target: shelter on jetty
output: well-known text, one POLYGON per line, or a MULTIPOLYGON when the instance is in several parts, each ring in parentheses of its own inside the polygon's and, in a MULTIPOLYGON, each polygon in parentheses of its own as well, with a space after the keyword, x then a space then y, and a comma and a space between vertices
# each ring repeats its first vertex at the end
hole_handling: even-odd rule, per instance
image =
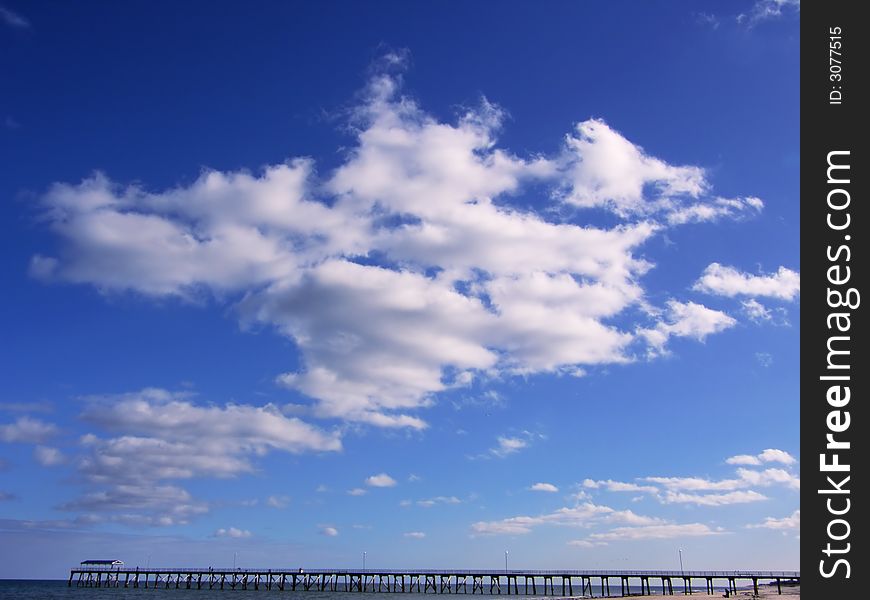
POLYGON ((692 586, 702 580, 707 594, 714 594, 714 588, 725 589, 734 594, 738 593, 738 582, 745 585, 751 583, 757 595, 760 581, 775 584, 781 595, 783 584, 800 583, 800 571, 672 571, 650 570, 440 570, 256 569, 121 568, 117 566, 84 566, 84 561, 80 567, 71 569, 68 585, 80 587, 113 587, 195 589, 287 590, 348 592, 462 594, 557 596, 593 596, 610 597, 633 595, 652 595, 653 584, 662 595, 690 594, 701 589, 692 586))

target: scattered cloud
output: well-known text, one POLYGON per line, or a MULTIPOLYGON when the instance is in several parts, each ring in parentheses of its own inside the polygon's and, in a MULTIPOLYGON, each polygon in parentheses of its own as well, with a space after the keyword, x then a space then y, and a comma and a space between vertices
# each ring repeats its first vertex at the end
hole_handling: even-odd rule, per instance
POLYGON ((64 505, 65 510, 88 510, 119 514, 141 515, 141 522, 161 525, 187 522, 191 517, 208 511, 207 504, 192 498, 187 491, 167 481, 206 477, 226 478, 256 471, 254 459, 275 451, 292 453, 340 451, 341 442, 337 434, 326 432, 297 419, 284 416, 277 407, 230 404, 222 406, 196 403, 192 394, 151 388, 128 394, 87 397, 81 417, 85 421, 115 435, 106 439, 93 434, 84 435, 80 442, 82 454, 76 462, 78 473, 93 490, 80 498, 64 505), (160 490, 152 495, 148 490, 160 490))
POLYGON ((482 521, 472 524, 471 528, 474 535, 492 535, 505 534, 514 535, 531 533, 533 528, 544 525, 563 527, 589 527, 597 524, 608 523, 617 523, 635 525, 648 525, 666 522, 658 518, 639 515, 629 510, 617 510, 607 506, 595 504, 591 502, 583 502, 571 507, 563 507, 553 512, 537 516, 517 516, 495 521, 482 521))
POLYGON ((289 505, 291 498, 287 496, 280 495, 282 496, 271 495, 266 500, 266 505, 270 507, 275 508, 281 509, 285 508, 289 505))
POLYGON ((708 13, 703 12, 695 13, 695 19, 698 24, 708 26, 715 30, 719 28, 720 24, 720 20, 716 15, 708 13))
POLYGON ((693 290, 710 294, 731 297, 740 296, 767 297, 782 300, 793 300, 800 292, 800 273, 781 266, 775 273, 755 275, 742 272, 733 267, 722 265, 718 263, 711 263, 704 271, 699 279, 693 286, 693 290))
POLYGON ((362 488, 354 488, 347 491, 347 494, 353 496, 361 496, 367 494, 367 490, 366 490, 362 488))
POLYGON ((712 529, 707 525, 699 523, 673 524, 651 525, 634 527, 619 527, 607 532, 590 534, 589 538, 594 541, 608 541, 654 539, 665 539, 702 536, 717 535, 724 533, 723 530, 712 529))
POLYGON ((365 484, 371 487, 378 487, 382 488, 387 487, 393 487, 397 485, 397 481, 387 474, 385 473, 382 473, 368 477, 365 481, 365 484))
POLYGON ((426 508, 432 507, 439 504, 450 505, 460 504, 462 502, 457 496, 438 496, 432 498, 417 500, 416 505, 426 508))
POLYGON ((710 335, 732 327, 736 324, 736 320, 725 313, 693 302, 679 302, 671 299, 667 304, 667 309, 665 318, 659 321, 654 328, 638 330, 638 334, 646 339, 650 347, 650 356, 655 356, 666 352, 665 346, 670 337, 687 337, 703 341, 710 335))
POLYGON ((320 534, 329 537, 334 537, 339 535, 339 531, 335 527, 328 526, 320 528, 320 534))
POLYGON ((770 353, 762 352, 755 352, 755 358, 759 365, 765 368, 771 367, 774 361, 773 357, 770 353))
POLYGON ((757 466, 766 463, 777 462, 786 465, 793 465, 798 461, 787 452, 779 449, 766 449, 758 455, 737 455, 726 459, 726 464, 757 466))
POLYGON ((220 528, 214 532, 214 537, 241 538, 248 538, 252 536, 251 532, 247 530, 240 529, 233 527, 227 528, 220 528))
POLYGON ((538 482, 529 487, 529 491, 535 491, 548 492, 555 493, 559 491, 557 486, 550 483, 538 482))
POLYGON ((793 529, 800 530, 800 510, 798 509, 793 512, 790 516, 779 518, 767 517, 763 523, 758 524, 748 525, 749 528, 761 528, 777 530, 788 530, 793 529))
POLYGON ((411 532, 407 532, 403 534, 405 538, 418 539, 422 539, 426 537, 426 533, 417 531, 413 531, 411 532))
POLYGON ((751 490, 730 492, 718 494, 696 494, 680 492, 675 492, 668 489, 662 497, 662 501, 669 504, 676 503, 686 503, 704 506, 719 506, 748 503, 767 500, 767 497, 757 492, 751 490))
POLYGON ((610 480, 596 480, 587 479, 582 482, 583 487, 590 489, 604 489, 613 492, 637 492, 656 493, 660 490, 653 486, 646 486, 629 482, 625 482, 610 480))
POLYGON ((34 458, 41 466, 57 466, 66 462, 66 458, 61 451, 56 448, 44 446, 35 446, 34 453, 34 458))
POLYGON ((10 443, 43 443, 55 435, 59 429, 53 424, 49 423, 27 416, 22 416, 12 423, 0 425, 0 441, 10 443))
POLYGON ((800 0, 756 0, 749 13, 741 13, 736 17, 737 22, 751 28, 762 22, 782 17, 784 13, 792 12, 795 13, 800 13, 800 0))

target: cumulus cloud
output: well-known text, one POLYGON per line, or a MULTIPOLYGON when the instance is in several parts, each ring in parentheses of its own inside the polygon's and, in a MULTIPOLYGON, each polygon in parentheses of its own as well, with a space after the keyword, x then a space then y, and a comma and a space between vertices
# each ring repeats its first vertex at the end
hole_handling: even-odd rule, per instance
POLYGON ((557 486, 549 483, 540 482, 536 483, 529 487, 529 490, 534 491, 548 492, 555 493, 559 491, 557 486))
POLYGON ((692 166, 672 166, 659 159, 649 156, 638 146, 632 143, 601 120, 593 119, 577 124, 574 134, 566 137, 566 143, 572 159, 570 170, 570 190, 564 201, 583 207, 603 206, 623 216, 635 213, 646 213, 658 205, 666 204, 675 197, 687 196, 694 199, 700 196, 708 186, 702 169, 692 166))
POLYGON ((413 531, 411 532, 407 532, 403 534, 404 536, 405 537, 413 539, 422 539, 426 537, 426 533, 417 531, 413 531))
POLYGON ((320 534, 329 537, 334 537, 339 535, 339 531, 335 527, 328 526, 320 528, 320 534))
POLYGON ((397 481, 386 473, 381 473, 368 477, 365 481, 366 485, 373 487, 393 487, 397 485, 397 481))
POLYGON ((366 494, 367 492, 368 491, 362 488, 354 488, 347 491, 347 494, 353 496, 361 496, 366 494))
POLYGON ((711 263, 704 271, 698 281, 694 284, 692 289, 700 292, 729 297, 741 296, 766 297, 782 300, 792 300, 800 293, 800 274, 785 267, 780 267, 775 273, 755 275, 742 272, 733 267, 722 265, 718 263, 711 263))
POLYGON ((213 537, 243 538, 248 538, 252 536, 252 533, 250 531, 241 529, 234 527, 227 528, 221 528, 216 530, 213 537))
MULTIPOLYGON (((599 120, 582 121, 555 156, 519 156, 497 145, 504 111, 485 100, 450 123, 437 120, 400 92, 400 78, 375 71, 350 120, 356 136, 342 163, 332 172, 318 174, 312 159, 292 159, 255 173, 206 171, 191 184, 163 190, 119 184, 98 172, 78 184, 56 183, 41 198, 44 220, 59 242, 56 253, 32 256, 30 273, 39 279, 92 285, 106 294, 133 292, 155 299, 169 297, 226 304, 247 328, 262 324, 292 339, 301 354, 302 369, 277 375, 277 382, 312 398, 311 415, 385 427, 423 429, 427 423, 414 412, 431 404, 438 392, 471 383, 477 375, 552 373, 581 374, 586 367, 634 361, 634 341, 685 334, 700 339, 727 326, 725 315, 708 327, 681 334, 675 323, 639 337, 632 309, 645 303, 641 278, 653 266, 638 255, 644 242, 669 225, 735 216, 760 209, 760 200, 708 198, 709 185, 700 166, 675 166, 653 156, 599 120), (610 227, 555 219, 551 209, 565 204, 614 210, 625 222, 610 227), (512 196, 543 185, 550 206, 538 211, 512 206, 512 196)), ((302 447, 331 445, 296 422, 302 447)))
POLYGON ((800 509, 796 510, 790 515, 786 517, 780 518, 767 517, 763 523, 748 525, 749 528, 761 528, 777 530, 781 530, 800 529, 800 509))
POLYGON ((12 423, 0 425, 0 441, 11 443, 42 443, 54 436, 57 432, 57 427, 53 424, 26 416, 22 416, 12 423))

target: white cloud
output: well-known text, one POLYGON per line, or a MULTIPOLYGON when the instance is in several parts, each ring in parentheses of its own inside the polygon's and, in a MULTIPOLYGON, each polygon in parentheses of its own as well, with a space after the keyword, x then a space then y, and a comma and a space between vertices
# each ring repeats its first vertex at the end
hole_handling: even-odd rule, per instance
POLYGON ((320 531, 321 534, 328 537, 334 537, 339 535, 338 530, 334 527, 328 526, 326 527, 322 527, 320 531))
POLYGON ((745 487, 745 482, 741 479, 726 479, 717 481, 696 477, 645 477, 644 480, 661 485, 668 489, 675 490, 704 491, 722 491, 733 490, 745 487))
POLYGON ((781 484, 794 489, 800 490, 800 478, 783 469, 777 468, 769 468, 762 471, 756 471, 748 469, 738 468, 738 474, 742 480, 751 485, 769 486, 775 484, 781 484))
POLYGON ((768 274, 754 275, 738 271, 735 267, 725 266, 718 263, 710 263, 692 289, 705 293, 730 297, 740 296, 767 297, 783 300, 792 300, 800 293, 800 274, 785 267, 780 266, 776 273, 768 274))
POLYGON ((793 512, 790 516, 779 518, 767 517, 763 523, 750 525, 747 527, 752 528, 763 528, 777 530, 784 530, 795 529, 800 530, 800 510, 798 509, 793 512))
POLYGON ((779 449, 766 449, 757 455, 737 455, 726 459, 726 464, 757 466, 763 463, 777 462, 786 465, 793 465, 798 461, 787 452, 779 449))
POLYGON ((462 502, 457 496, 438 496, 432 498, 417 500, 416 505, 427 508, 440 504, 454 505, 462 502))
POLYGON ((607 545, 607 542, 600 541, 580 540, 569 540, 566 545, 577 547, 587 548, 591 548, 600 546, 607 545))
POLYGON ((668 490, 663 494, 662 501, 669 504, 674 503, 685 503, 706 506, 719 506, 754 502, 766 500, 767 497, 757 492, 750 490, 745 490, 716 494, 695 494, 668 490))
POLYGON ((354 488, 352 489, 347 491, 347 494, 353 496, 361 496, 366 494, 367 492, 368 491, 362 488, 354 488))
POLYGON ((499 436, 497 439, 497 445, 489 450, 489 455, 501 458, 511 455, 529 446, 529 442, 527 438, 503 436, 499 436))
POLYGON ((646 155, 642 148, 633 144, 601 120, 593 119, 577 124, 576 135, 567 135, 566 142, 571 161, 570 174, 570 189, 564 200, 574 205, 584 207, 603 206, 623 216, 648 213, 659 203, 675 197, 685 196, 697 199, 708 187, 702 169, 691 166, 672 166, 659 159, 646 155))
POLYGON ((279 496, 273 495, 266 498, 266 503, 269 507, 282 509, 287 507, 289 505, 291 498, 288 496, 279 496))
POLYGON ((667 214, 666 218, 669 225, 680 225, 691 223, 713 222, 724 218, 737 219, 747 216, 757 215, 763 208, 763 200, 753 197, 745 198, 716 198, 706 203, 702 203, 676 208, 667 214))
POLYGON ((534 491, 549 492, 554 493, 559 491, 557 486, 549 483, 540 482, 534 484, 530 486, 529 490, 534 491))
POLYGON ((87 398, 82 417, 86 422, 96 425, 117 436, 104 438, 91 434, 82 437, 81 443, 84 453, 77 461, 77 468, 87 483, 96 490, 66 504, 67 510, 87 510, 131 514, 141 511, 143 521, 158 524, 185 522, 192 516, 206 512, 207 505, 192 498, 186 490, 163 482, 198 477, 230 477, 255 471, 254 458, 276 451, 292 453, 339 451, 342 443, 336 433, 328 433, 295 418, 285 417, 274 405, 257 406, 234 404, 219 406, 194 403, 193 395, 157 389, 146 389, 139 392, 87 398), (162 489, 164 494, 154 496, 159 502, 151 502, 148 489, 162 489))
POLYGON ((665 539, 716 535, 724 532, 712 529, 707 525, 699 523, 689 524, 669 524, 632 527, 619 527, 604 533, 596 533, 590 534, 589 538, 594 541, 607 541, 653 539, 665 539))
POLYGON ((34 450, 34 458, 41 466, 54 466, 62 464, 66 462, 66 459, 62 452, 56 448, 44 446, 36 446, 34 450))
POLYGON ((215 537, 242 538, 248 538, 252 536, 251 532, 247 530, 240 529, 233 527, 227 528, 221 528, 215 531, 214 535, 215 537))
POLYGON ((770 462, 778 462, 787 465, 793 465, 798 461, 787 452, 777 449, 765 449, 759 456, 760 460, 765 463, 770 462))
POLYGON ((0 425, 0 441, 11 443, 43 443, 49 439, 57 433, 57 427, 53 424, 26 416, 22 416, 12 423, 0 425))
POLYGON ((403 533, 404 537, 415 539, 422 539, 426 537, 426 533, 417 531, 411 531, 413 532, 409 532, 403 533))
POLYGON ((610 507, 589 502, 584 502, 572 507, 563 507, 553 512, 537 516, 517 516, 495 521, 482 521, 471 524, 472 533, 476 535, 521 534, 529 534, 535 527, 546 525, 564 527, 588 527, 603 523, 618 523, 636 525, 648 525, 665 522, 660 519, 636 514, 629 510, 616 510, 610 507))
POLYGON ((749 13, 740 13, 737 17, 737 22, 751 28, 764 21, 779 18, 786 12, 794 11, 796 13, 800 12, 800 0, 756 0, 749 13))
POLYGON ((602 488, 612 492, 637 492, 654 493, 658 492, 658 488, 651 486, 646 486, 633 483, 610 480, 601 480, 597 481, 589 479, 585 479, 582 484, 585 488, 596 489, 602 488))
POLYGON ((710 335, 720 332, 735 325, 737 321, 725 313, 693 302, 679 302, 671 299, 667 304, 666 318, 658 322, 654 328, 648 329, 639 329, 638 334, 645 338, 650 347, 650 352, 652 356, 665 352, 665 345, 670 337, 687 337, 703 341, 710 335))
POLYGON ((368 477, 365 481, 366 485, 373 487, 393 487, 397 485, 396 480, 392 478, 392 477, 385 473, 382 473, 368 477))
MULTIPOLYGON (((698 214, 673 220, 698 221, 701 205, 735 214, 758 207, 749 200, 704 199, 709 186, 699 166, 673 166, 653 157, 597 119, 582 122, 555 157, 519 157, 496 145, 504 112, 486 100, 451 124, 437 121, 399 91, 399 78, 376 73, 352 117, 357 139, 335 171, 318 176, 312 159, 297 159, 264 168, 260 173, 208 171, 191 184, 157 191, 114 183, 99 172, 77 185, 55 183, 42 198, 45 222, 60 242, 57 256, 34 255, 30 271, 37 278, 92 285, 108 295, 132 291, 152 298, 175 297, 229 304, 246 327, 261 323, 292 339, 301 354, 302 369, 278 375, 278 382, 313 399, 310 415, 387 427, 423 429, 427 424, 414 412, 431 404, 440 391, 469 384, 477 374, 583 373, 585 366, 630 363, 637 329, 632 310, 645 302, 641 277, 654 265, 637 256, 641 246, 682 210, 698 214), (546 205, 539 212, 512 207, 509 198, 533 184, 546 185, 553 206, 561 200, 580 206, 604 206, 641 221, 608 227, 558 221, 546 205)), ((320 440, 297 421, 302 447, 329 445, 330 435, 320 440)), ((706 329, 685 334, 703 340, 706 329)), ((681 335, 664 328, 655 335, 681 335)))

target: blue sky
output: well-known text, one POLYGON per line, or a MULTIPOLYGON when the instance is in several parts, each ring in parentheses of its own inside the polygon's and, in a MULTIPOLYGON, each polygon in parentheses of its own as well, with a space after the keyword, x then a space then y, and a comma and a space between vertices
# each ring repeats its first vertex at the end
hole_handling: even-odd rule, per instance
POLYGON ((4 0, 0 8, 0 245, 3 389, 0 393, 0 537, 20 550, 0 566, 0 576, 57 576, 84 557, 111 556, 136 564, 229 565, 235 552, 240 566, 358 566, 365 551, 369 567, 501 567, 505 549, 516 567, 676 568, 679 547, 688 568, 797 568, 799 537, 799 96, 799 6, 791 1, 550 3, 545 11, 525 3, 267 3, 254 13, 238 3, 26 3, 4 0))

